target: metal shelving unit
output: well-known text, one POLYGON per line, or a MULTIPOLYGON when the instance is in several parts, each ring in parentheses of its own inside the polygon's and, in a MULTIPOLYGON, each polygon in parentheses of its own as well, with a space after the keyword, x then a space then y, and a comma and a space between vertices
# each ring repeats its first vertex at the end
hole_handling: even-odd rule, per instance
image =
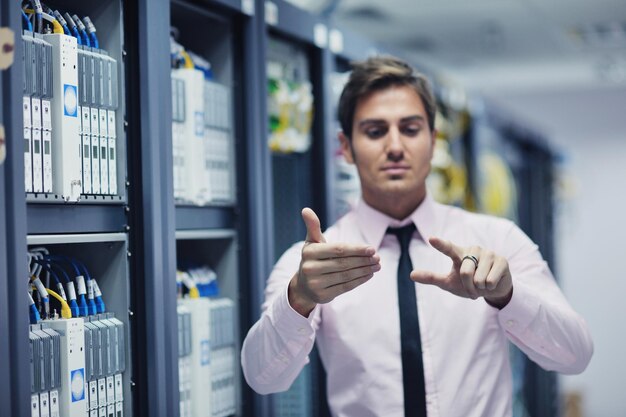
MULTIPOLYGON (((63 204, 51 195, 24 195, 21 103, 23 78, 20 64, 2 72, 0 116, 7 136, 7 158, 0 168, 0 272, 0 328, 8 330, 0 342, 0 357, 11 358, 0 371, 0 402, 9 415, 28 415, 29 407, 28 359, 27 301, 16 277, 26 277, 26 252, 28 245, 51 245, 65 253, 87 255, 106 246, 114 258, 115 273, 106 273, 107 294, 124 294, 113 304, 117 314, 128 311, 132 364, 126 370, 133 415, 167 417, 179 415, 178 355, 175 283, 177 253, 216 267, 223 292, 238 303, 239 344, 260 313, 265 283, 276 259, 290 244, 304 237, 305 231, 298 210, 308 204, 319 214, 323 228, 333 222, 334 152, 337 146, 335 106, 328 75, 376 52, 396 52, 377 45, 318 16, 314 16, 282 0, 141 0, 134 2, 112 0, 96 5, 74 0, 50 0, 55 5, 63 5, 83 13, 90 12, 102 24, 116 28, 105 42, 118 61, 125 96, 117 123, 123 141, 118 170, 119 197, 87 197, 77 204, 63 204), (187 45, 215 63, 215 78, 232 88, 236 202, 203 206, 181 204, 174 199, 169 34, 171 22, 178 23, 187 45), (300 155, 272 155, 267 143, 269 125, 267 61, 274 55, 272 42, 277 41, 303 50, 307 60, 306 71, 315 98, 312 148, 300 155)), ((549 262, 552 258, 548 190, 544 186, 541 193, 524 208, 523 226, 538 243, 549 262)), ((239 375, 237 416, 278 416, 283 404, 274 396, 256 396, 239 375)), ((550 180, 550 153, 530 142, 520 148, 534 161, 524 168, 525 188, 534 189, 550 180)), ((313 356, 314 377, 309 376, 307 416, 327 416, 323 367, 313 356)), ((0 24, 21 33, 19 2, 3 1, 0 5, 0 24)), ((549 401, 536 389, 526 393, 536 408, 549 401)), ((550 377, 530 376, 543 389, 553 389, 550 377)), ((103 257, 90 256, 95 268, 108 271, 103 257)), ((16 58, 22 55, 20 42, 15 45, 16 58)))

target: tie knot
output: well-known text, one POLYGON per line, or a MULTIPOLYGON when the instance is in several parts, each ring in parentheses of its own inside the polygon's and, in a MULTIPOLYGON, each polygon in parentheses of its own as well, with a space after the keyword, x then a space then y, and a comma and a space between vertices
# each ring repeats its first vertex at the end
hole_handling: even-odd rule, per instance
POLYGON ((415 223, 411 223, 407 225, 399 228, 393 228, 389 227, 385 233, 393 234, 397 237, 400 244, 402 250, 405 251, 408 249, 409 243, 413 234, 416 229, 415 223))

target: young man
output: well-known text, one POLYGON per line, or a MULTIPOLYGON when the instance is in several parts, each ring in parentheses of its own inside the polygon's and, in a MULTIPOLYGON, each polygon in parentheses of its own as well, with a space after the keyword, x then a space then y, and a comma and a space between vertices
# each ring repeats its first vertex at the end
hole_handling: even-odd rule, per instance
POLYGON ((591 358, 593 346, 585 321, 570 307, 554 280, 536 245, 510 221, 472 213, 433 202, 425 186, 435 142, 435 101, 426 79, 405 63, 392 57, 378 57, 356 64, 340 99, 339 114, 342 130, 339 137, 345 159, 357 166, 362 188, 362 201, 322 235, 318 218, 308 207, 301 212, 307 228, 306 240, 293 246, 281 257, 268 280, 263 315, 249 331, 242 348, 242 364, 246 381, 260 394, 286 391, 306 363, 316 341, 327 373, 328 402, 334 416, 444 416, 511 416, 512 384, 507 341, 511 341, 543 368, 565 373, 582 373, 591 358))

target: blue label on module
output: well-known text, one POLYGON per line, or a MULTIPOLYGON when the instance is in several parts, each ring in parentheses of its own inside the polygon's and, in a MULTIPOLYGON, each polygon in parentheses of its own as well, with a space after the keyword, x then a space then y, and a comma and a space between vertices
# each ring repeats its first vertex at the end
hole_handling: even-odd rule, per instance
POLYGON ((202 340, 201 343, 201 350, 200 355, 201 353, 200 360, 201 366, 206 366, 210 364, 210 344, 208 340, 202 340))
POLYGON ((79 368, 71 371, 70 376, 70 385, 72 402, 80 401, 85 399, 85 387, 84 372, 84 368, 79 368))
POLYGON ((77 117, 78 103, 77 91, 77 87, 73 85, 64 84, 63 92, 64 116, 77 117))

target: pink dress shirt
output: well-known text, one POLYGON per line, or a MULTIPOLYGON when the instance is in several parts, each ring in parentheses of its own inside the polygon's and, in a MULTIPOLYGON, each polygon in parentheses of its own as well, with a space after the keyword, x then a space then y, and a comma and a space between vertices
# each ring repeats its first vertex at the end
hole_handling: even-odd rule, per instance
POLYGON ((293 245, 278 261, 267 283, 265 301, 261 318, 250 330, 243 344, 241 358, 244 375, 249 385, 261 395, 287 390, 308 360, 308 355, 316 341, 327 375, 327 396, 333 416, 365 417, 369 416, 400 417, 404 414, 396 278, 400 248, 395 235, 385 235, 387 227, 400 227, 412 221, 417 227, 409 249, 414 268, 446 273, 451 269, 451 260, 430 246, 424 239, 433 236, 441 237, 461 246, 479 245, 507 258, 513 278, 513 296, 508 305, 501 310, 491 307, 481 298, 474 300, 459 297, 433 286, 415 284, 422 343, 428 417, 499 417, 512 415, 512 379, 509 361, 508 341, 512 342, 543 368, 564 373, 578 373, 584 370, 592 356, 593 345, 586 323, 568 304, 534 243, 510 221, 473 213, 436 203, 428 196, 408 219, 399 222, 373 209, 362 201, 324 234, 328 242, 352 242, 376 247, 382 269, 368 282, 326 304, 318 305, 306 319, 290 307, 287 295, 288 282, 298 270, 303 242, 293 245))

